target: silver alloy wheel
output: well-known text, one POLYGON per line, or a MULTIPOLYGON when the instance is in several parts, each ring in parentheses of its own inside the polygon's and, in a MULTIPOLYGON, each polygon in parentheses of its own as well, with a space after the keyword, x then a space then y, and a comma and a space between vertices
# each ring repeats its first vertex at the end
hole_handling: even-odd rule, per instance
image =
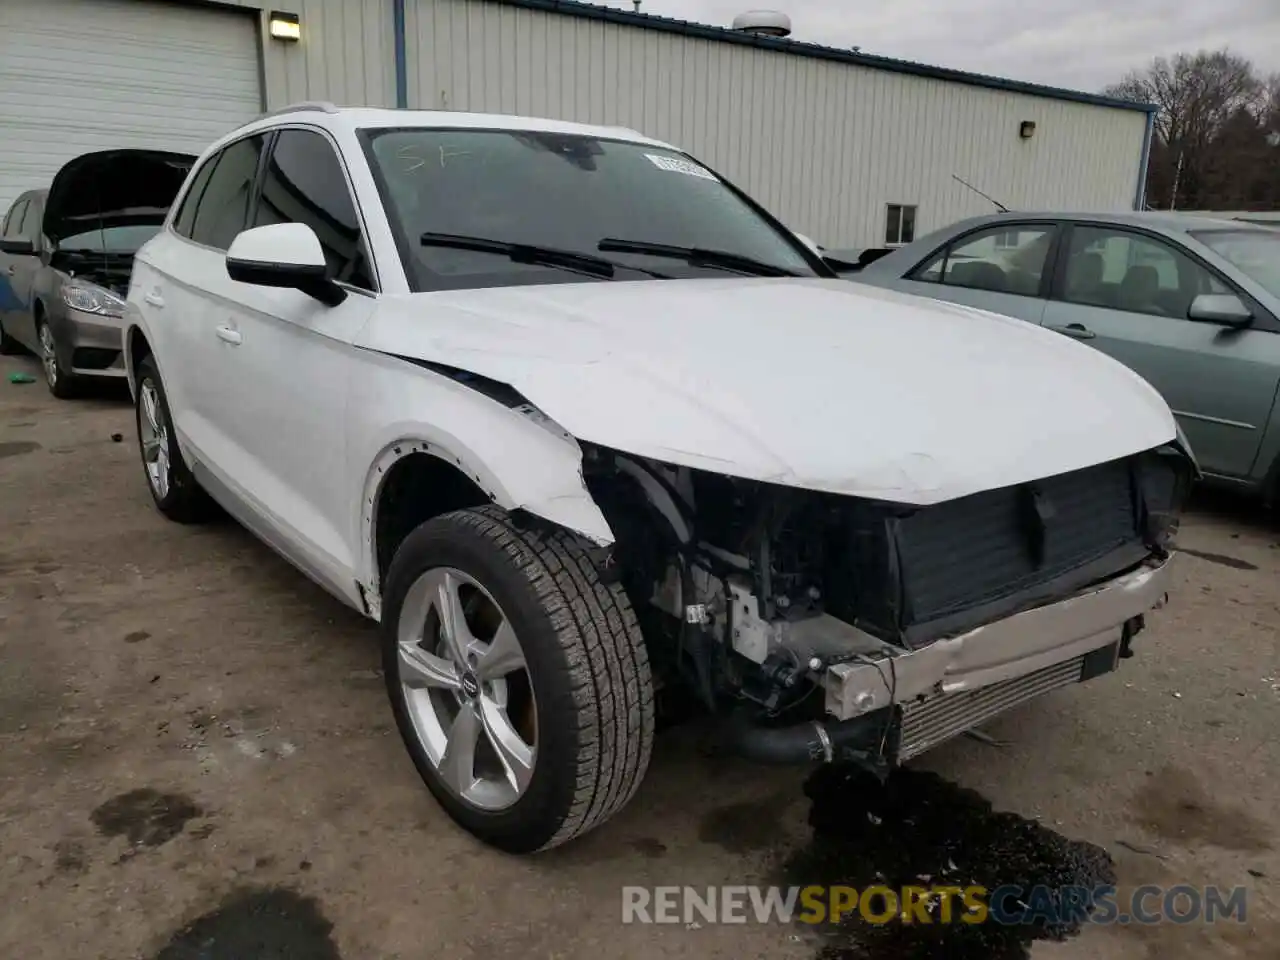
POLYGON ((56 387, 59 377, 58 364, 56 354, 56 346, 52 330, 48 323, 41 323, 39 337, 41 348, 41 358, 47 380, 50 387, 56 387))
POLYGON ((170 485, 168 429, 159 395, 153 382, 147 378, 139 387, 139 402, 142 415, 139 419, 139 431, 143 457, 149 481, 156 497, 163 500, 167 495, 170 485))
POLYGON ((536 763, 537 713, 523 652, 511 622, 490 594, 475 579, 455 568, 433 568, 423 573, 408 589, 397 624, 398 672, 407 711, 423 751, 450 792, 480 810, 497 811, 511 807, 527 790, 536 763))

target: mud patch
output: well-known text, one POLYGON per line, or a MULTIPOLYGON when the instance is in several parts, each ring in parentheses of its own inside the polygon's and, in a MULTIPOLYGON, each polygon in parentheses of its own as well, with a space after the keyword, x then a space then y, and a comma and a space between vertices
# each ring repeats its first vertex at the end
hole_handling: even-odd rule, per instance
POLYGON ((0 443, 0 459, 22 455, 41 449, 41 445, 33 441, 12 441, 0 443))
POLYGON ((140 642, 149 638, 150 634, 146 631, 133 631, 124 636, 123 641, 127 644, 132 644, 140 642))
POLYGON ((1134 821, 1159 836, 1185 844, 1207 843, 1221 848, 1242 851, 1256 851, 1270 849, 1273 845, 1267 825, 1240 807, 1215 802, 1190 772, 1168 765, 1150 776, 1135 795, 1131 812, 1134 821))
POLYGON ((761 799, 731 804, 712 809, 702 818, 699 828, 699 838, 701 842, 715 845, 732 854, 745 854, 766 850, 785 839, 778 827, 788 806, 796 799, 790 791, 761 799))
POLYGON ((97 807, 89 817, 101 834, 108 837, 123 836, 133 846, 156 847, 168 841, 180 833, 188 821, 202 815, 202 810, 188 798, 179 794, 166 794, 150 788, 141 788, 117 796, 97 807))
POLYGON ((1257 565, 1241 559, 1227 555, 1201 551, 1180 547, 1178 551, 1207 561, 1234 569, 1250 571, 1259 569, 1257 565))
POLYGON ((54 862, 54 869, 60 873, 82 873, 87 867, 88 861, 84 847, 79 841, 67 839, 58 840, 53 846, 54 862))
POLYGON ((332 937, 333 925, 322 913, 316 900, 283 888, 261 888, 234 892, 213 911, 198 918, 177 932, 151 960, 342 960, 332 937))
MULTIPOLYGON (((1034 915, 1024 924, 940 924, 941 905, 935 902, 930 912, 934 922, 912 922, 867 923, 856 911, 821 929, 824 941, 819 960, 1026 960, 1034 940, 1062 940, 1079 933, 1089 906, 1087 902, 1050 916, 1033 892, 1036 888, 1089 890, 1116 883, 1114 864, 1106 851, 1093 845, 1068 839, 1014 813, 996 812, 981 795, 950 783, 932 773, 901 768, 883 785, 860 770, 826 766, 815 773, 804 786, 811 805, 812 842, 781 865, 779 882, 786 886, 839 885, 862 891, 874 885, 900 891, 905 887, 1014 887, 1034 915)), ((874 897, 872 914, 884 914, 884 902, 874 897)), ((1010 910, 1018 910, 1016 895, 1003 901, 1010 910)), ((953 918, 963 910, 958 896, 953 899, 953 918)))

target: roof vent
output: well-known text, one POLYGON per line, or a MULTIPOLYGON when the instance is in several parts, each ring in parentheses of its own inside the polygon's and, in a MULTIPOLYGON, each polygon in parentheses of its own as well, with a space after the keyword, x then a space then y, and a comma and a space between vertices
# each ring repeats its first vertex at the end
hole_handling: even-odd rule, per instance
POLYGON ((732 29, 740 32, 773 37, 788 37, 792 31, 790 18, 785 14, 776 11, 760 10, 752 10, 740 14, 734 18, 732 29))

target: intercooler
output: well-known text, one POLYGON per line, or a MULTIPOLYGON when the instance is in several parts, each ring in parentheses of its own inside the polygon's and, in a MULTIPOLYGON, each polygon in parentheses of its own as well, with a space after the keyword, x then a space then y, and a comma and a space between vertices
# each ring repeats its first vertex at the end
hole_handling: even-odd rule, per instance
POLYGON ((1014 707, 1055 689, 1073 684, 1081 680, 1085 657, 1076 657, 1035 672, 975 690, 942 695, 922 702, 906 704, 901 707, 898 760, 905 761, 1014 707))

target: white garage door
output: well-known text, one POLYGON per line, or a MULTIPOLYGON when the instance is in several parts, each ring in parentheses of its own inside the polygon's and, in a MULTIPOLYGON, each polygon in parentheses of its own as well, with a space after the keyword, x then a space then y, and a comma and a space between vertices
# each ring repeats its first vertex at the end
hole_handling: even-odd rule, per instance
POLYGON ((262 111, 256 14, 140 0, 0 0, 0 211, 25 189, 46 187, 61 164, 84 152, 121 147, 144 147, 198 153, 215 138, 262 111))

